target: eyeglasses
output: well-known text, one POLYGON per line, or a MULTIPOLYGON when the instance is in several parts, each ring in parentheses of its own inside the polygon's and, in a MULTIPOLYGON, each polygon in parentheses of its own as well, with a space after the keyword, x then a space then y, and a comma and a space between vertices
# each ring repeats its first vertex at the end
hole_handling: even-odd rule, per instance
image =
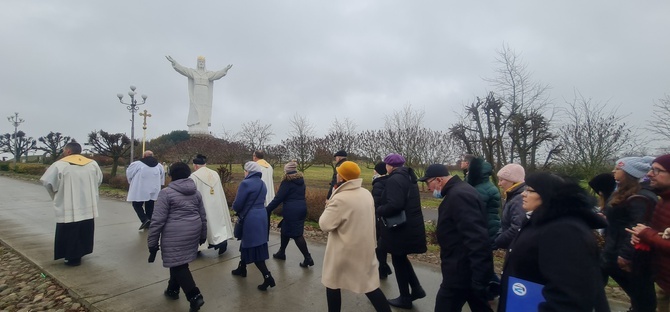
POLYGON ((663 172, 667 172, 669 171, 656 167, 650 167, 652 168, 648 171, 652 173, 653 173, 654 176, 658 175, 663 172))
POLYGON ((432 178, 430 179, 429 179, 425 181, 427 185, 428 185, 433 182, 433 181, 437 179, 438 178, 432 178))

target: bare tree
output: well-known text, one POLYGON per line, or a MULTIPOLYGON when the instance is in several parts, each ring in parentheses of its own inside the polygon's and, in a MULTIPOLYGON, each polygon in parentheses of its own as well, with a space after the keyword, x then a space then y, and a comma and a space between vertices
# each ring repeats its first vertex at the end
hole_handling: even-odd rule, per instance
POLYGON ((269 143, 271 138, 274 134, 271 129, 271 124, 263 125, 260 120, 256 120, 242 124, 242 129, 237 135, 242 143, 250 150, 248 151, 264 150, 267 144, 269 143))
POLYGON ((634 136, 634 129, 623 121, 626 116, 618 115, 616 109, 606 112, 606 104, 595 103, 590 99, 586 99, 580 94, 576 93, 572 103, 566 103, 570 106, 567 111, 567 122, 559 129, 559 142, 564 152, 557 155, 557 159, 571 174, 585 178, 590 178, 604 170, 608 170, 619 155, 627 154, 634 150, 641 140, 634 136))
POLYGON ((289 158, 297 160, 298 170, 303 172, 307 169, 312 166, 315 152, 315 145, 314 128, 306 118, 297 114, 295 114, 290 121, 291 128, 289 132, 289 137, 281 142, 284 145, 288 151, 289 158))
POLYGON ((667 142, 670 138, 670 123, 668 122, 670 119, 670 95, 665 94, 665 98, 658 99, 658 102, 654 103, 654 108, 652 118, 648 126, 644 127, 649 131, 659 136, 667 142))
POLYGON ((399 153, 405 157, 407 166, 416 166, 420 164, 421 155, 424 151, 422 149, 422 145, 421 127, 425 113, 424 111, 416 110, 412 109, 411 105, 407 105, 401 111, 396 111, 391 115, 386 117, 384 129, 382 131, 383 140, 387 152, 399 153))
POLYGON ((38 147, 35 149, 44 151, 49 154, 51 159, 51 163, 55 162, 63 153, 63 149, 66 144, 70 142, 71 138, 70 136, 64 136, 59 132, 50 132, 45 136, 37 138, 44 146, 38 147))
POLYGON ((355 152, 360 158, 365 160, 368 164, 373 166, 384 158, 388 151, 386 147, 384 135, 382 130, 366 130, 358 134, 356 142, 358 142, 355 152))
POLYGON ((351 154, 354 152, 354 148, 356 145, 356 124, 348 118, 346 118, 342 121, 340 121, 336 118, 332 124, 325 138, 325 142, 331 154, 339 150, 344 150, 351 154))
POLYGON ((128 156, 131 145, 131 140, 123 133, 117 133, 113 134, 102 130, 96 131, 92 131, 88 137, 88 143, 97 154, 110 157, 113 161, 112 165, 111 174, 112 177, 116 176, 120 157, 128 156))
POLYGON ((6 133, 0 137, 0 147, 2 147, 2 152, 7 152, 13 155, 15 161, 19 163, 21 156, 25 155, 27 159, 29 151, 34 149, 36 145, 36 140, 33 139, 33 137, 27 137, 23 131, 19 130, 14 134, 6 133))

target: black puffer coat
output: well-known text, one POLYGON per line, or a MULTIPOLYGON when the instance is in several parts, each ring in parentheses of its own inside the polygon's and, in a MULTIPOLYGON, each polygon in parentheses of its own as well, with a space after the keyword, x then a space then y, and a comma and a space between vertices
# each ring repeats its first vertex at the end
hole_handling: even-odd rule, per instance
POLYGON ((283 218, 281 228, 281 235, 288 237, 298 237, 303 235, 304 229, 304 224, 307 212, 307 208, 305 196, 306 187, 302 173, 299 172, 285 175, 274 198, 266 208, 269 214, 278 207, 278 205, 283 203, 282 214, 283 218))
POLYGON ((382 217, 390 217, 398 214, 404 210, 406 214, 407 219, 406 223, 395 228, 390 229, 382 228, 380 241, 377 246, 386 252, 399 255, 425 253, 427 249, 423 216, 421 208, 420 195, 416 175, 412 169, 407 167, 397 167, 389 175, 385 182, 385 187, 381 196, 382 204, 376 208, 376 215, 382 217))
MULTIPOLYGON (((542 204, 524 224, 516 237, 511 243, 504 266, 501 285, 502 290, 498 312, 505 311, 506 298, 509 287, 508 282, 510 276, 544 285, 542 292, 545 302, 539 304, 537 311, 578 311, 591 312, 600 302, 606 302, 599 262, 598 247, 592 230, 605 227, 608 223, 593 211, 585 193, 575 182, 552 186, 550 200, 542 199, 542 204)), ((540 179, 547 181, 550 174, 542 173, 540 179)), ((526 179, 528 187, 537 188, 526 179)))

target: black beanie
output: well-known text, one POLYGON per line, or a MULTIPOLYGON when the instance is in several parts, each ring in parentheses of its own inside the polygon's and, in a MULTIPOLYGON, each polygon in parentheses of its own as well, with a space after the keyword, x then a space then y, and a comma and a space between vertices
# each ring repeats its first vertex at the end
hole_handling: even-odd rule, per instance
POLYGON ((598 175, 591 179, 588 183, 591 188, 598 194, 602 192, 605 198, 609 198, 615 189, 616 187, 616 182, 613 174, 609 173, 603 173, 598 175))
POLYGON ((554 198, 556 193, 566 182, 560 177, 554 174, 546 172, 536 172, 538 173, 533 173, 527 176, 525 180, 526 185, 532 188, 536 192, 540 195, 543 204, 546 203, 550 203, 554 198))
POLYGON ((382 162, 377 163, 374 168, 374 169, 378 174, 383 175, 387 174, 386 166, 386 162, 385 164, 382 160, 382 162))
POLYGON ((173 164, 172 164, 170 168, 170 174, 172 181, 180 180, 181 179, 185 179, 189 177, 191 173, 191 171, 188 165, 182 162, 177 162, 173 164))

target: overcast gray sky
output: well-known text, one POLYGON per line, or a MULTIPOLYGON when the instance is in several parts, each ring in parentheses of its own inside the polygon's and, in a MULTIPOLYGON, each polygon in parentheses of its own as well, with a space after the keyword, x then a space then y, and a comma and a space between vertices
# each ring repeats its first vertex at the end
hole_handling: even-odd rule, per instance
MULTIPOLYGON (((427 126, 444 131, 456 121, 462 106, 492 89, 482 78, 494 76, 496 52, 504 43, 521 55, 534 79, 551 86, 551 97, 558 106, 573 98, 574 91, 617 108, 629 121, 640 125, 650 119, 653 102, 670 92, 670 1, 418 1, 362 0, 324 1, 306 0, 284 1, 53 1, 3 0, 0 4, 0 60, 2 67, 0 74, 0 133, 14 132, 12 125, 4 119, 17 111, 25 121, 19 128, 35 138, 56 130, 85 143, 87 133, 99 129, 130 134, 130 113, 118 101, 116 93, 126 93, 130 84, 136 85, 139 93, 149 95, 143 108, 153 115, 148 121, 148 139, 175 130, 186 130, 188 107, 187 79, 174 71, 165 56, 170 55, 186 67, 195 67, 198 55, 207 57, 207 70, 218 70, 233 64, 227 76, 214 83, 214 100, 211 132, 238 131, 243 122, 257 120, 273 126, 275 144, 286 137, 291 116, 298 113, 308 118, 319 135, 325 134, 335 118, 353 120, 360 130, 382 128, 385 116, 409 104, 424 112, 427 126)), ((136 137, 142 139, 140 119, 136 123, 136 137)))

